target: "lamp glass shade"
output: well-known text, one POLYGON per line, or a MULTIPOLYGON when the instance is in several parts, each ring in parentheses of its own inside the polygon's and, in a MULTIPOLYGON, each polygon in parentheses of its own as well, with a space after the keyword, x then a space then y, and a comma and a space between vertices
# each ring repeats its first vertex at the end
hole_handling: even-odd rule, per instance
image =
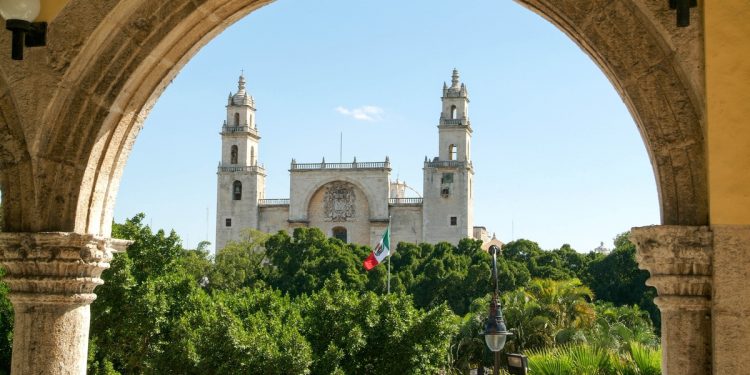
POLYGON ((496 333, 488 334, 490 333, 484 335, 486 343, 489 349, 493 352, 497 352, 503 349, 505 345, 507 336, 504 334, 496 333))
POLYGON ((6 20, 22 20, 30 22, 34 21, 40 13, 40 0, 0 0, 0 15, 6 20))

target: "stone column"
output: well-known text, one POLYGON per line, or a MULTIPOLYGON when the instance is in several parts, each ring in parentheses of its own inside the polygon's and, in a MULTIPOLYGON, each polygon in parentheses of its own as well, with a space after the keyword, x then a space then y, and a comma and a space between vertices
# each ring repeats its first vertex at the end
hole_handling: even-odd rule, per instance
POLYGON ((712 275, 712 233, 708 227, 680 226, 651 226, 632 229, 630 237, 637 247, 637 260, 641 268, 649 271, 651 276, 645 284, 656 287, 659 296, 654 301, 661 311, 662 347, 662 372, 666 375, 702 375, 711 374, 711 348, 712 338, 711 309, 712 275))
POLYGON ((51 232, 47 233, 0 233, 0 263, 6 272, 4 280, 10 288, 10 299, 14 307, 15 319, 11 373, 15 375, 36 374, 54 375, 86 373, 90 311, 90 305, 96 297, 93 291, 95 287, 102 284, 101 273, 108 268, 113 252, 124 250, 130 241, 114 240, 81 234, 51 232))

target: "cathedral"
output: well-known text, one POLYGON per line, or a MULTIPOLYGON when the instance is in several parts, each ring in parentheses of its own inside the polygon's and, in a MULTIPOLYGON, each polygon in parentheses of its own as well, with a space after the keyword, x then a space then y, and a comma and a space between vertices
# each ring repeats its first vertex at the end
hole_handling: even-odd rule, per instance
POLYGON ((450 86, 444 83, 442 93, 442 107, 438 128, 439 135, 438 156, 431 159, 425 158, 423 170, 423 193, 421 198, 405 197, 405 183, 391 180, 391 166, 388 157, 381 161, 338 163, 299 163, 293 159, 290 166, 290 194, 288 199, 267 199, 265 195, 265 170, 259 162, 260 135, 256 127, 256 110, 254 98, 246 91, 244 76, 240 76, 237 93, 228 95, 227 117, 221 129, 222 155, 218 171, 216 239, 216 249, 220 250, 230 241, 239 239, 243 230, 250 228, 272 233, 282 230, 290 231, 298 227, 317 227, 329 236, 335 237, 347 242, 369 245, 377 244, 389 223, 391 228, 391 242, 434 243, 445 241, 455 244, 462 238, 471 237, 484 240, 485 246, 499 241, 488 238, 485 227, 475 227, 473 220, 473 196, 472 191, 474 172, 471 160, 471 142, 472 130, 468 112, 469 98, 466 86, 459 81, 459 72, 454 69, 450 86))

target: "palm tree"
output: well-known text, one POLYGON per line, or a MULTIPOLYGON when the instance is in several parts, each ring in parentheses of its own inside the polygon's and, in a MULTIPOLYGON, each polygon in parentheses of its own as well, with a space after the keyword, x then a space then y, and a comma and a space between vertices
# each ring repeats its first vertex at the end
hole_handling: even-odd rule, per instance
POLYGON ((528 286, 506 294, 504 298, 504 310, 509 327, 513 327, 517 337, 511 337, 510 345, 517 345, 517 351, 529 348, 538 348, 551 345, 585 341, 583 331, 593 326, 596 316, 596 312, 590 302, 593 298, 593 293, 577 279, 560 280, 536 279, 530 282, 528 286))

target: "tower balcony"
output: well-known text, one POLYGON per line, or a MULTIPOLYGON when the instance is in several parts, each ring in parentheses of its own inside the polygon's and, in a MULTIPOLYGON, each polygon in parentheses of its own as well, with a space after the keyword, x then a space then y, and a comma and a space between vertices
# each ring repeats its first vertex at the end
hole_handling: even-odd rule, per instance
POLYGON ((440 123, 441 125, 462 126, 470 126, 470 121, 467 119, 451 119, 441 118, 440 123))
POLYGON ((248 166, 235 165, 231 166, 225 166, 219 165, 218 172, 254 172, 258 173, 265 174, 265 170, 262 166, 258 165, 248 166))
POLYGON ((470 161, 469 162, 453 160, 442 160, 444 161, 436 160, 431 161, 425 161, 424 166, 426 168, 464 168, 471 169, 474 167, 470 161))
POLYGON ((239 133, 249 133, 259 138, 259 133, 257 128, 252 128, 246 125, 244 126, 231 126, 223 125, 221 134, 223 135, 239 133))

